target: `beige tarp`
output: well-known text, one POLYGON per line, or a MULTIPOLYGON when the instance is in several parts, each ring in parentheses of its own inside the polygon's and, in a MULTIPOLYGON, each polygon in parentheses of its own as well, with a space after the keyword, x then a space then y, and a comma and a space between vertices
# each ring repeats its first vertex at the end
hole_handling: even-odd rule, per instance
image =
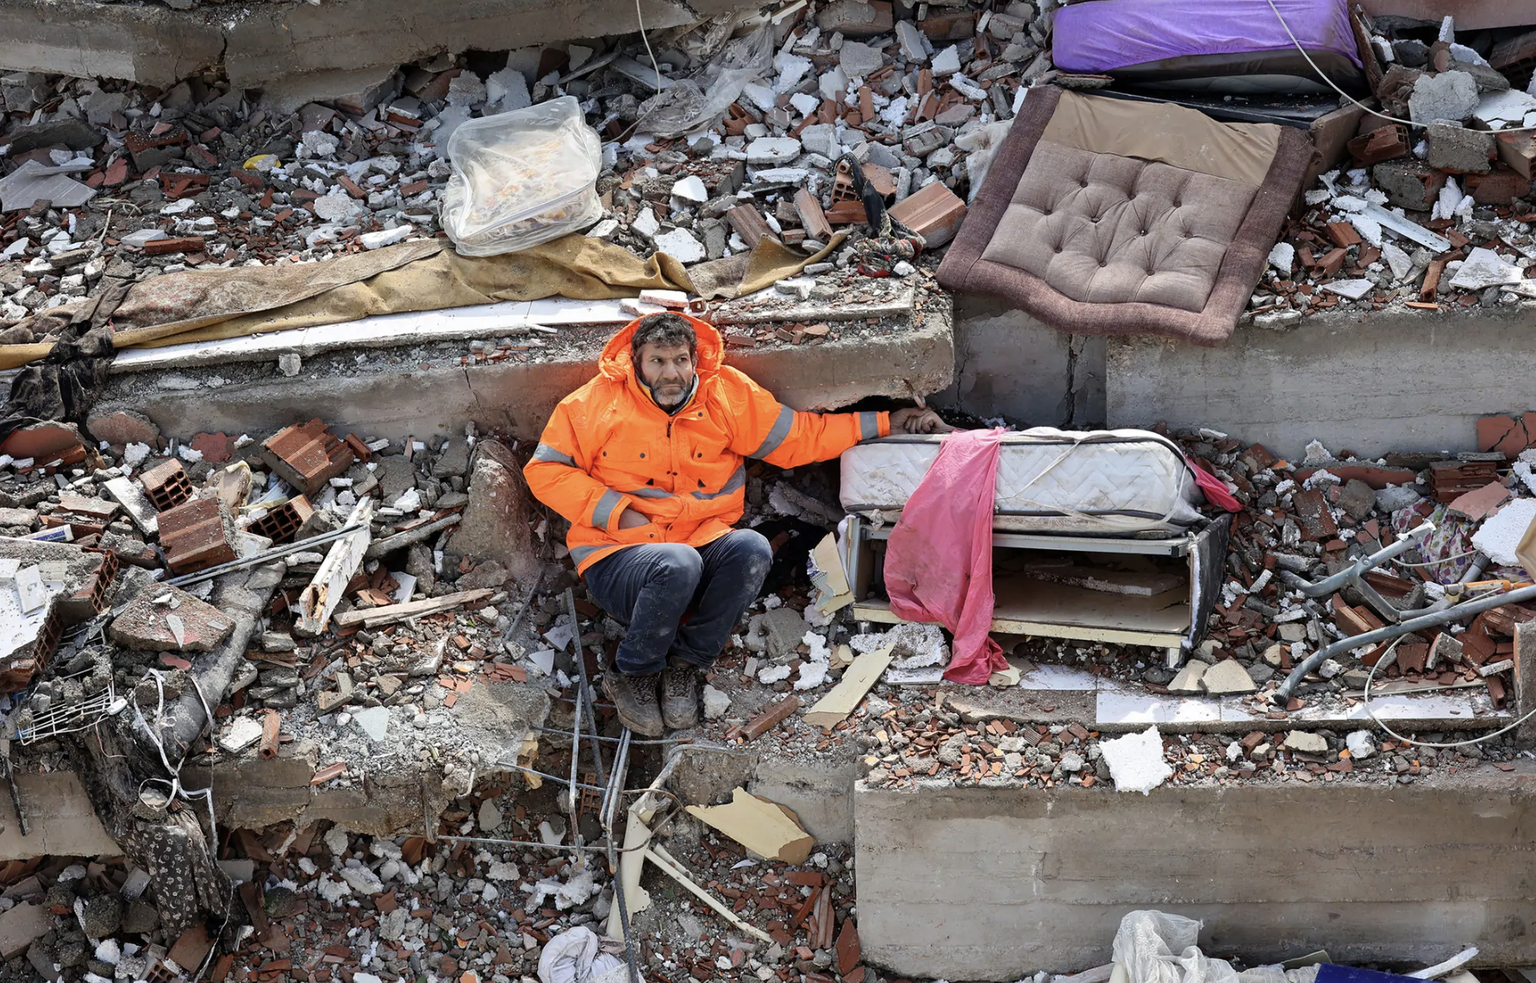
MULTIPOLYGON (((642 289, 677 289, 696 292, 686 270, 672 257, 661 252, 646 260, 606 241, 573 235, 515 253, 483 258, 461 257, 443 240, 409 243, 319 262, 182 271, 135 283, 111 318, 115 347, 157 347, 350 321, 374 315, 443 309, 509 301, 528 301, 560 296, 589 301, 634 296, 642 289)), ((727 295, 749 292, 796 273, 829 251, 807 258, 764 239, 727 295)), ((47 355, 51 343, 0 346, 0 369, 16 368, 47 355)), ((40 335, 63 324, 71 307, 67 304, 21 323, 40 335)))

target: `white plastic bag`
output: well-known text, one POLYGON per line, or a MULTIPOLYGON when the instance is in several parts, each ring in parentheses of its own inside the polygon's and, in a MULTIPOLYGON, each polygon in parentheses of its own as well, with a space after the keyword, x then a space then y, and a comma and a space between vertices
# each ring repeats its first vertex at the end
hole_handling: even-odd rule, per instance
POLYGON ((442 195, 442 226, 461 255, 486 256, 517 251, 579 230, 600 219, 602 209, 594 186, 601 167, 601 144, 597 133, 586 124, 576 98, 567 96, 515 111, 472 120, 459 126, 448 141, 447 154, 454 171, 442 195))
MULTIPOLYGON (((1229 961, 1206 956, 1197 945, 1200 922, 1186 917, 1154 910, 1131 911, 1124 916, 1113 942, 1113 960, 1129 983, 1315 983, 1317 966, 1288 971, 1277 965, 1258 966, 1238 973, 1229 961)), ((1118 970, 1111 980, 1122 975, 1118 970)))
POLYGON ((611 954, 600 954, 600 938, 591 930, 583 926, 576 926, 551 938, 542 951, 538 971, 541 983, 606 983, 610 980, 628 980, 627 967, 622 960, 611 954))

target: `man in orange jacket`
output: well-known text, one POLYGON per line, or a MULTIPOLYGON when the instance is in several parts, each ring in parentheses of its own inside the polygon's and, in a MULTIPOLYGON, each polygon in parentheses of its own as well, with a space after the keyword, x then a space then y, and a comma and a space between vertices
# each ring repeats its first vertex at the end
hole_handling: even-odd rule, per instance
POLYGON ((759 533, 731 528, 744 512, 745 457, 788 468, 834 458, 859 441, 893 432, 930 433, 949 429, 933 412, 921 409, 835 414, 796 412, 783 405, 739 370, 723 365, 723 345, 717 331, 706 322, 676 314, 657 314, 633 321, 607 342, 597 376, 558 404, 524 473, 535 496, 572 523, 567 540, 571 556, 597 602, 629 628, 602 683, 624 726, 649 737, 696 724, 698 671, 712 664, 760 588, 772 561, 769 543, 759 533))

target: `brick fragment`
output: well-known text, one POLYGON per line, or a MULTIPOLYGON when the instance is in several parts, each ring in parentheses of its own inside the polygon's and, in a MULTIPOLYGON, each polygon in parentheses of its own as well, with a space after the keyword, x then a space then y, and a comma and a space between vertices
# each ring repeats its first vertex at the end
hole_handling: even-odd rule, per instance
POLYGON ((216 498, 193 499, 160 514, 159 523, 161 546, 166 555, 166 561, 172 572, 179 575, 193 572, 236 560, 234 523, 216 498))
POLYGON ((138 479, 146 494, 157 510, 163 512, 181 505, 191 497, 193 490, 191 482, 180 461, 173 458, 141 474, 138 479))
POLYGON ((889 213, 892 218, 924 236, 928 250, 939 247, 951 241, 965 218, 967 207, 962 199, 940 182, 934 181, 890 208, 889 213))
POLYGON ((272 508, 264 515, 250 524, 249 531, 272 540, 274 544, 289 542, 313 514, 314 510, 308 498, 303 495, 298 495, 293 498, 272 508))
POLYGON ((286 428, 263 443, 260 456, 282 479, 309 496, 321 490, 331 478, 339 476, 354 462, 355 456, 351 448, 331 434, 323 422, 318 418, 286 428))
POLYGON ((1398 124, 1388 124, 1348 141, 1346 147, 1358 166, 1369 166, 1408 155, 1411 148, 1406 128, 1398 124))

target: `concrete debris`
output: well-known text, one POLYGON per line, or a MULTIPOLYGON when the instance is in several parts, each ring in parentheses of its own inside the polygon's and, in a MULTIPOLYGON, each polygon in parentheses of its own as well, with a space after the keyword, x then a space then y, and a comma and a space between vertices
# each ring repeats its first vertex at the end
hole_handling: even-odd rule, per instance
MULTIPOLYGON (((180 746, 213 773, 223 867, 209 867, 202 799, 96 802, 135 841, 191 844, 170 859, 141 854, 69 877, 39 867, 37 891, 0 915, 0 955, 101 978, 160 978, 151 962, 213 952, 212 979, 311 955, 366 983, 398 978, 517 979, 532 974, 555 940, 609 915, 614 898, 606 867, 543 851, 453 839, 478 835, 552 844, 595 841, 592 807, 561 816, 539 774, 570 768, 569 747, 543 736, 554 706, 568 732, 575 659, 612 649, 624 631, 587 600, 558 546, 560 521, 529 502, 520 469, 532 447, 473 432, 389 441, 313 419, 277 433, 165 435, 146 418, 119 412, 92 419, 61 466, 0 457, 0 533, 74 537, 61 560, 0 548, 0 586, 30 612, 67 611, 66 626, 99 618, 106 633, 33 634, 0 674, 27 774, 54 771, 86 755, 131 789, 164 766, 126 758, 135 706, 157 734, 184 734, 158 707, 209 705, 180 746), (254 935, 235 952, 199 930, 209 900, 228 896, 222 873, 235 872, 254 935), (243 555, 274 541, 306 547, 279 560, 176 589, 153 579, 243 555), (363 551, 341 564, 346 540, 305 543, 352 520, 367 525, 363 551), (185 871, 189 911, 143 869, 185 871), (64 713, 100 715, 92 730, 51 734, 64 713), (578 623, 567 619, 555 585, 577 585, 578 623)), ((8 345, 47 341, 22 319, 92 296, 113 278, 326 259, 438 235, 448 136, 467 121, 573 94, 604 141, 597 236, 647 257, 664 251, 685 265, 742 256, 762 239, 807 257, 863 221, 862 205, 834 180, 837 156, 855 154, 895 218, 925 234, 930 249, 898 272, 925 283, 1031 84, 1072 83, 1050 64, 1050 6, 840 2, 764 15, 774 45, 754 79, 686 136, 659 138, 636 127, 653 88, 676 92, 730 40, 735 20, 666 30, 653 69, 637 36, 497 55, 437 55, 317 102, 257 107, 217 72, 162 90, 17 72, 0 77, 6 223, 0 225, 0 328, 8 345)), ((1536 507, 1528 475, 1502 486, 1503 462, 1527 450, 1510 419, 1500 461, 1411 456, 1371 462, 1315 445, 1300 465, 1212 429, 1172 435, 1240 500, 1207 637, 1176 673, 1159 650, 1035 638, 1018 644, 1001 688, 975 693, 940 681, 951 653, 938 626, 871 626, 809 608, 804 577, 776 590, 704 679, 702 739, 752 746, 754 795, 727 779, 689 811, 733 841, 676 821, 655 835, 771 934, 771 946, 653 946, 657 978, 838 978, 881 979, 860 965, 848 853, 810 835, 824 817, 775 806, 774 769, 789 760, 797 783, 819 768, 858 764, 866 788, 981 786, 1142 791, 1194 783, 1412 781, 1436 769, 1509 762, 1511 745, 1443 754, 1337 724, 1325 736, 1303 714, 1358 707, 1368 649, 1327 662, 1282 712, 1263 702, 1288 668, 1321 646, 1448 595, 1479 549, 1491 560, 1486 576, 1522 577, 1517 549, 1536 507), (1161 700, 1286 719, 1247 734, 1139 732, 1111 739, 1059 694, 1039 701, 1040 678, 1075 672, 1161 700), (1430 519, 1437 534, 1369 579, 1374 594, 1301 597, 1284 575, 1323 578, 1430 519), (1496 484, 1502 509, 1474 509, 1496 484)), ((1536 102, 1470 66, 1435 72, 1428 50, 1397 89, 1417 124, 1365 139, 1356 168, 1323 173, 1273 247, 1250 308, 1255 323, 1282 329, 1319 310, 1514 304, 1531 260, 1529 154, 1516 136, 1536 102)), ((1512 708, 1514 614, 1502 609, 1457 628, 1405 639, 1374 685, 1473 696, 1478 715, 1512 708)), ((847 244, 753 300, 772 312, 870 300, 847 244)), ((864 322, 798 315, 781 326, 725 324, 729 348, 819 343, 864 322)), ((826 528, 839 518, 767 489, 755 466, 749 478, 749 521, 791 511, 826 528)), ((464 364, 520 357, 524 339, 474 343, 464 364)), ((281 383, 324 363, 305 350, 264 366, 281 383)), ((646 292, 642 309, 685 309, 693 297, 646 292)))
POLYGON ((1233 695, 1254 692, 1257 688, 1248 670, 1236 660, 1224 660, 1218 662, 1205 672, 1200 681, 1201 686, 1208 695, 1217 696, 1233 695))
POLYGON ((1472 75, 1464 71, 1448 71, 1433 75, 1423 74, 1415 80, 1412 94, 1409 99, 1409 112, 1414 123, 1421 125, 1442 121, 1462 121, 1471 116, 1478 108, 1479 100, 1477 84, 1472 75))

